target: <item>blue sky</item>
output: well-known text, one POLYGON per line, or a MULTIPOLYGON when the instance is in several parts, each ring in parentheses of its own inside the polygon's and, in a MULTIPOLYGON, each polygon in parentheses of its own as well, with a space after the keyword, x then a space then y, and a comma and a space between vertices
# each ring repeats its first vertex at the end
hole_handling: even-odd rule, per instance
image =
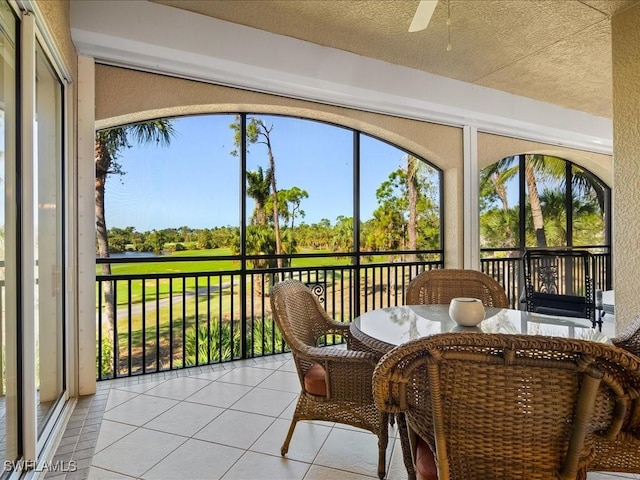
MULTIPOLYGON (((217 225, 239 225, 240 160, 229 153, 234 149, 232 128, 233 115, 203 115, 173 120, 176 133, 169 147, 135 145, 121 152, 119 161, 127 175, 108 177, 105 199, 107 228, 133 226, 138 231, 185 226, 193 228, 211 228, 217 225)), ((307 191, 310 196, 301 203, 306 215, 302 222, 313 223, 325 217, 333 224, 339 215, 352 216, 352 170, 353 135, 350 130, 316 122, 286 117, 259 115, 267 126, 273 125, 271 141, 276 163, 276 176, 279 190, 296 186, 307 191)), ((388 175, 403 163, 403 152, 380 141, 363 136, 361 143, 361 206, 363 219, 369 218, 376 206, 375 191, 388 175)), ((266 171, 268 159, 264 145, 250 145, 246 168, 254 171, 260 164, 266 171)), ((251 215, 253 204, 249 201, 246 215, 251 215)))

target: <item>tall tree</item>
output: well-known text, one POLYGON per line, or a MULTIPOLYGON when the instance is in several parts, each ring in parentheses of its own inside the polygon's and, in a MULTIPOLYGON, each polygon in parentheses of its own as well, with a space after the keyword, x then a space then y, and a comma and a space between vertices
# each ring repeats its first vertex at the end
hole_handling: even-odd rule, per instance
POLYGON ((280 256, 283 254, 282 241, 279 219, 280 215, 279 210, 278 191, 276 177, 275 158, 271 141, 271 133, 274 125, 268 126, 260 119, 256 117, 252 117, 246 125, 244 133, 241 130, 241 120, 238 114, 234 121, 230 126, 234 132, 234 146, 236 147, 231 153, 238 156, 238 149, 242 143, 242 136, 244 135, 248 144, 262 144, 266 147, 269 166, 263 178, 269 180, 272 211, 272 218, 275 240, 275 254, 277 257, 276 263, 280 269, 283 265, 283 260, 280 256))
POLYGON ((525 161, 525 181, 527 185, 527 189, 531 211, 536 240, 536 245, 539 247, 547 247, 547 242, 544 224, 544 219, 542 205, 539 196, 534 166, 534 162, 537 163, 543 162, 542 156, 538 155, 533 155, 533 161, 525 161))
MULTIPOLYGON (((561 190, 566 191, 566 161, 555 157, 534 154, 526 155, 524 176, 528 195, 531 225, 534 233, 536 246, 544 247, 549 243, 546 230, 546 204, 541 199, 542 195, 539 191, 540 182, 546 186, 554 185, 561 190)), ((513 216, 507 213, 511 211, 507 203, 507 199, 504 193, 505 184, 519 172, 517 157, 506 157, 506 158, 483 170, 480 178, 481 202, 487 203, 493 195, 497 196, 501 201, 505 219, 513 216)), ((592 174, 574 165, 571 178, 571 186, 573 199, 579 196, 596 197, 601 213, 604 209, 604 188, 592 174)), ((511 233, 507 227, 506 234, 511 233)))
POLYGON ((271 140, 271 133, 273 129, 273 125, 267 127, 263 121, 255 117, 252 117, 246 128, 247 142, 254 144, 262 144, 266 146, 269 163, 268 175, 271 186, 272 212, 273 223, 275 238, 275 253, 277 257, 277 264, 280 269, 283 265, 283 259, 279 256, 283 254, 282 246, 282 240, 279 222, 279 213, 278 192, 276 178, 275 158, 273 152, 271 140))
POLYGON ((246 171, 247 185, 247 195, 252 198, 255 202, 254 210, 250 222, 254 225, 267 225, 266 203, 270 195, 271 185, 269 169, 265 176, 263 169, 259 166, 256 171, 246 171))
MULTIPOLYGON (((96 131, 95 142, 95 202, 96 232, 99 258, 109 258, 109 250, 108 237, 105 214, 105 192, 106 182, 109 175, 123 175, 122 165, 118 161, 121 150, 132 147, 131 142, 139 144, 147 144, 154 143, 164 146, 169 145, 171 138, 175 133, 171 121, 167 119, 159 119, 150 121, 96 131)), ((112 282, 105 282, 103 288, 105 304, 105 314, 108 326, 108 337, 110 341, 114 342, 113 349, 117 369, 118 356, 117 341, 114 337, 115 313, 114 295, 112 282)), ((103 275, 111 275, 111 268, 109 263, 102 263, 101 270, 103 275)))
MULTIPOLYGON (((378 207, 373 214, 373 218, 367 224, 365 240, 366 247, 375 250, 409 250, 414 251, 428 246, 437 248, 439 241, 438 235, 434 236, 430 225, 434 217, 438 216, 437 202, 433 198, 434 193, 428 166, 415 157, 407 154, 405 165, 390 173, 388 179, 382 183, 376 191, 376 197, 378 201, 378 207)), ((417 255, 411 253, 408 259, 415 260, 417 255)))
MULTIPOLYGON (((407 227, 407 234, 408 240, 407 249, 413 251, 417 251, 418 227, 418 215, 419 181, 418 177, 420 162, 417 158, 411 155, 407 155, 407 189, 409 216, 407 227)), ((408 261, 417 261, 417 254, 410 254, 408 261)))

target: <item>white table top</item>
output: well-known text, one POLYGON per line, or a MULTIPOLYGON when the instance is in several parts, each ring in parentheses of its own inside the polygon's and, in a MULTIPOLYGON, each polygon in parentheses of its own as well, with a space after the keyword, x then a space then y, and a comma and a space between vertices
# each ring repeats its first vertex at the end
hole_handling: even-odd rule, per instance
POLYGON ((378 309, 367 312, 352 321, 351 331, 354 336, 365 343, 369 340, 378 348, 377 342, 382 342, 388 349, 416 338, 453 331, 539 335, 583 339, 600 342, 609 342, 609 338, 592 327, 592 321, 584 319, 545 315, 517 310, 493 308, 486 308, 485 320, 480 323, 478 327, 459 327, 448 315, 449 305, 416 305, 414 306, 401 306, 378 309))

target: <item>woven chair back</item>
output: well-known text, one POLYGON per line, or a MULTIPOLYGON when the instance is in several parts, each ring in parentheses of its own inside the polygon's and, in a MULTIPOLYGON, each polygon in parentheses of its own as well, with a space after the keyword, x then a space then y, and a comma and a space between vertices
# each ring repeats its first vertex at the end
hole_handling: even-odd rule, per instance
POLYGON ((275 321, 282 334, 285 341, 294 353, 299 352, 307 347, 315 347, 319 337, 324 333, 326 326, 324 319, 325 312, 316 295, 303 283, 296 280, 289 279, 276 283, 271 289, 271 302, 275 321))
POLYGON ((413 341, 397 347, 382 358, 375 371, 373 385, 376 404, 390 413, 405 412, 408 426, 435 451, 439 480, 485 480, 518 479, 535 480, 584 478, 592 458, 596 436, 614 438, 633 421, 637 422, 637 400, 640 384, 640 365, 637 358, 611 345, 587 341, 547 337, 495 334, 446 333, 413 341))
POLYGON ((617 346, 625 349, 638 356, 640 356, 640 315, 636 315, 632 322, 627 325, 623 331, 611 339, 612 343, 617 346))
POLYGON ((480 299, 486 307, 508 308, 509 305, 505 290, 495 279, 480 271, 463 269, 440 269, 424 271, 417 276, 409 283, 405 295, 405 304, 409 305, 430 304, 449 304, 452 299, 458 297, 468 297, 480 299))

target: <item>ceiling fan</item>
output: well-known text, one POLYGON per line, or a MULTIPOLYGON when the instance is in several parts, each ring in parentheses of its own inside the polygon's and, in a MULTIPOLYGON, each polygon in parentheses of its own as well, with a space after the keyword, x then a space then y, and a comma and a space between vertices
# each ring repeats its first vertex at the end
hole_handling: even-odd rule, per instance
POLYGON ((409 32, 415 32, 420 31, 426 29, 430 21, 436 7, 438 0, 421 0, 414 15, 414 16, 409 28, 409 32))

